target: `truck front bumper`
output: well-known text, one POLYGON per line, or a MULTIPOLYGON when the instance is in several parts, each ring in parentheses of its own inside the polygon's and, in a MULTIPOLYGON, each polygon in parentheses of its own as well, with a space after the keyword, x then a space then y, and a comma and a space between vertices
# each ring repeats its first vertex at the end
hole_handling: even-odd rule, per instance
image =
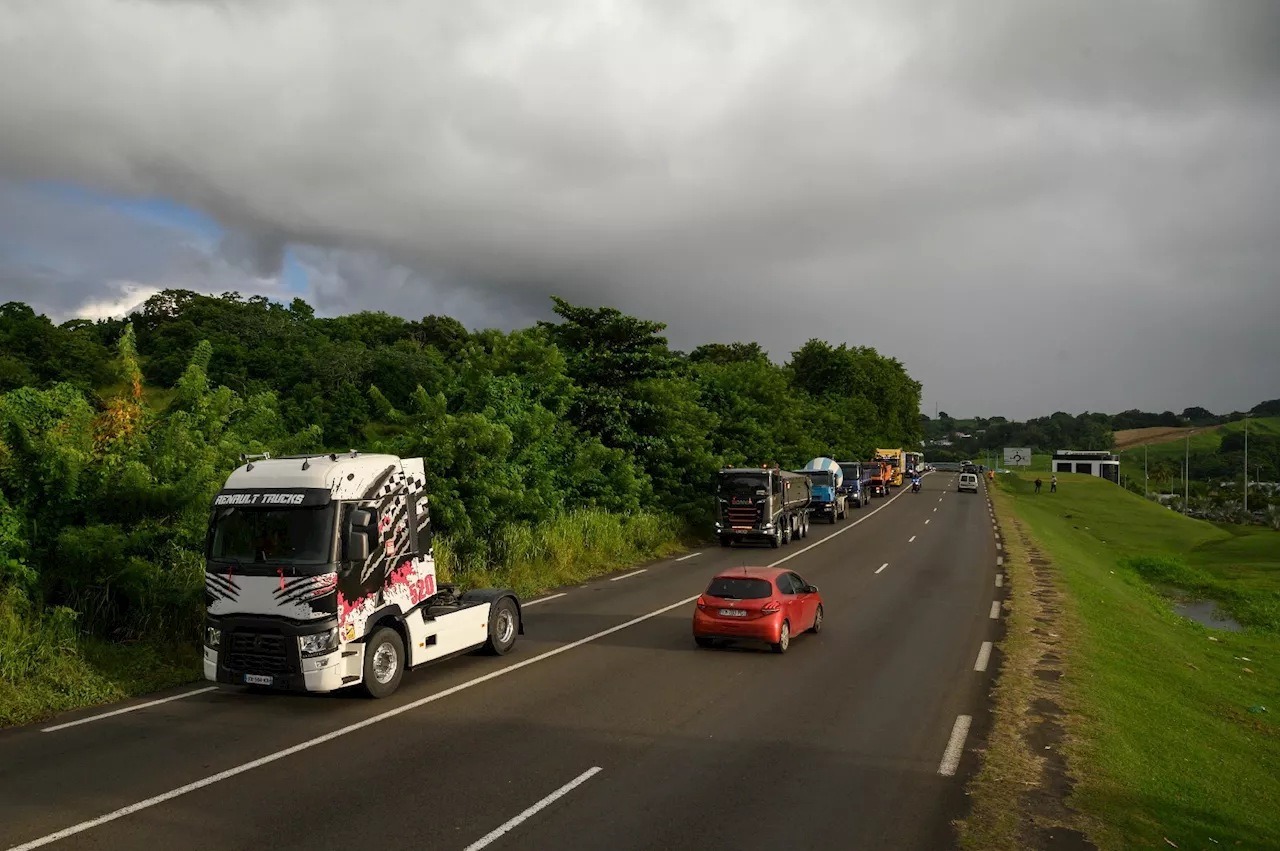
POLYGON ((204 678, 209 681, 229 685, 252 685, 283 691, 306 692, 329 692, 360 682, 363 666, 365 645, 361 643, 340 643, 332 652, 317 656, 301 656, 297 636, 324 631, 325 625, 317 624, 306 626, 276 623, 269 619, 247 618, 208 619, 205 625, 219 631, 218 647, 210 646, 206 635, 203 663, 204 678))

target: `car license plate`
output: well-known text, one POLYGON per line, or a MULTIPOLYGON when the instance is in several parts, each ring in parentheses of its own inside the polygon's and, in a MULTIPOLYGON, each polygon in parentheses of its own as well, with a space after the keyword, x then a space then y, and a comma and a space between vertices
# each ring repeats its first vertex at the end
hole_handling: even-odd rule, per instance
POLYGON ((727 617, 746 617, 747 612, 743 610, 729 609, 719 609, 719 615, 727 617))
POLYGON ((247 684, 269 686, 273 684, 273 676, 246 674, 244 676, 244 682, 247 684))

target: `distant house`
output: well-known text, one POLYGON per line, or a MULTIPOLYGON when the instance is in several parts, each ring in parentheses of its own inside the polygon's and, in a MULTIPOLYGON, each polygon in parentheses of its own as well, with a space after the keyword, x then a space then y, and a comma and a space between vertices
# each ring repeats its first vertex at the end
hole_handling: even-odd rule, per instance
POLYGON ((1120 461, 1118 456, 1108 451, 1090 451, 1058 450, 1053 456, 1051 469, 1056 473, 1078 473, 1101 477, 1118 484, 1119 480, 1120 461))

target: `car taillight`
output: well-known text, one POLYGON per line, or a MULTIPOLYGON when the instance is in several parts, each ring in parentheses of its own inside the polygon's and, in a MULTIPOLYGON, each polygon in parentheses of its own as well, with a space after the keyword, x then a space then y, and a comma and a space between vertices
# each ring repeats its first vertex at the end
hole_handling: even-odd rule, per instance
POLYGON ((769 614, 779 611, 781 608, 781 604, 777 601, 770 601, 760 608, 762 613, 769 614))
POLYGON ((707 603, 705 599, 700 596, 696 602, 697 608, 704 611, 707 607, 707 603))

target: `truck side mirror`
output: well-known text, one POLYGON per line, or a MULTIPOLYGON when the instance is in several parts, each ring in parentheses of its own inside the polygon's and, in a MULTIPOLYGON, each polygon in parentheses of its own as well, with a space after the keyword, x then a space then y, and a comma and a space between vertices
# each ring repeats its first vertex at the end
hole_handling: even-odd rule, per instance
POLYGON ((369 540, 367 534, 353 530, 346 543, 345 556, 345 560, 349 562, 363 562, 367 560, 369 556, 369 540))
POLYGON ((363 562, 368 559, 370 552, 370 539, 376 530, 374 526, 374 513, 367 509, 353 509, 349 516, 349 525, 344 555, 347 562, 363 562))

